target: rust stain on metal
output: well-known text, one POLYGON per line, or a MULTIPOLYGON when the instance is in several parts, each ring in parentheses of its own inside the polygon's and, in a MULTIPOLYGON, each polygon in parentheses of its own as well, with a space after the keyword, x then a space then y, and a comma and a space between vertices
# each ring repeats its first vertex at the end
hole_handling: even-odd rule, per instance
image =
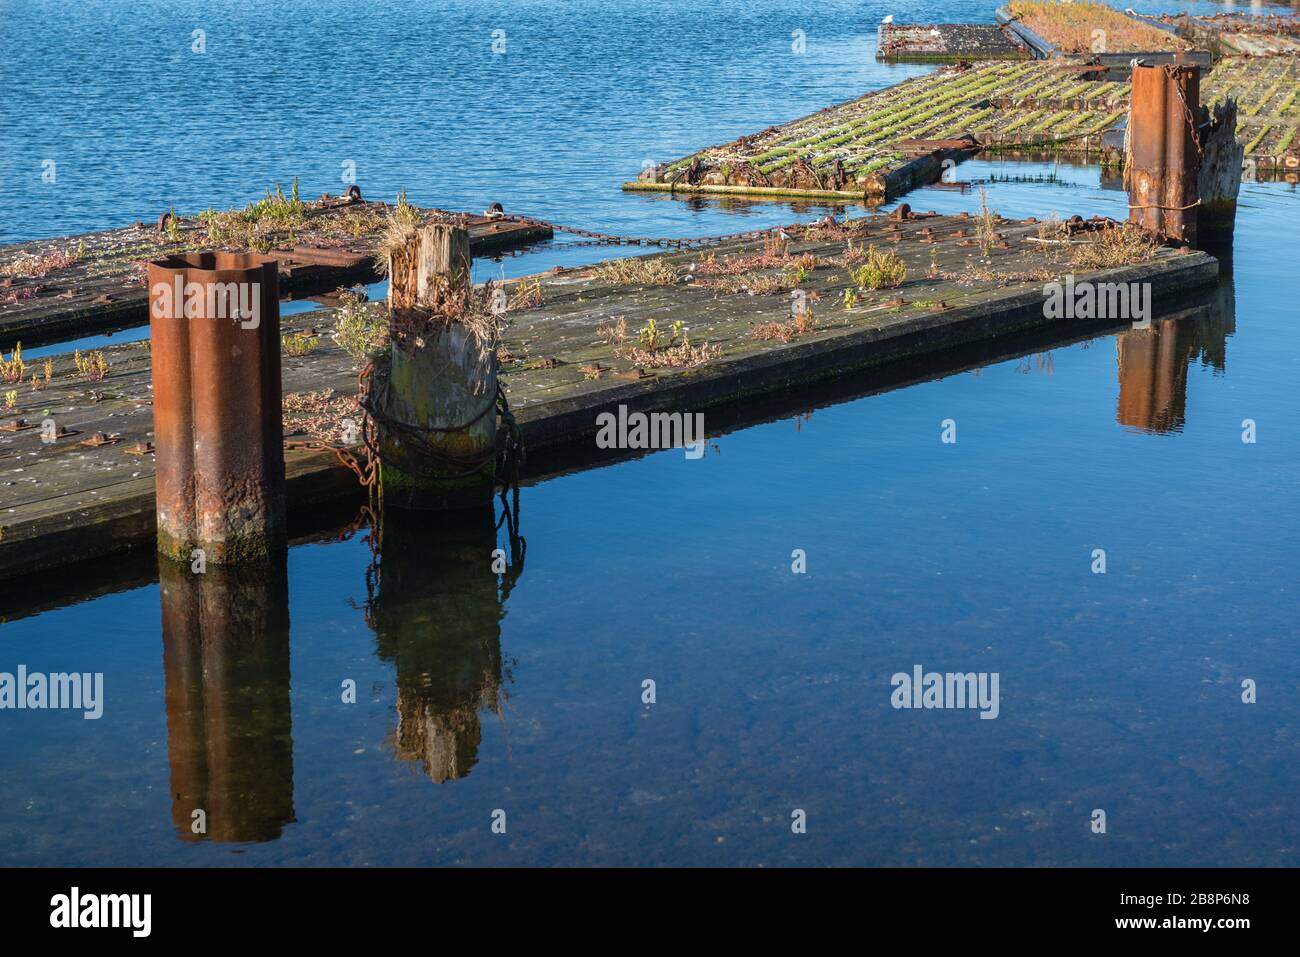
POLYGON ((1195 241, 1199 151, 1196 126, 1200 109, 1199 69, 1194 66, 1147 66, 1139 64, 1133 67, 1129 130, 1130 160, 1125 169, 1125 181, 1129 191, 1130 221, 1144 228, 1172 239, 1191 243, 1195 241))
POLYGON ((202 252, 174 256, 148 263, 159 550, 176 559, 186 560, 194 548, 203 548, 208 561, 223 563, 266 557, 282 548, 285 540, 278 287, 276 259, 247 253, 202 252))

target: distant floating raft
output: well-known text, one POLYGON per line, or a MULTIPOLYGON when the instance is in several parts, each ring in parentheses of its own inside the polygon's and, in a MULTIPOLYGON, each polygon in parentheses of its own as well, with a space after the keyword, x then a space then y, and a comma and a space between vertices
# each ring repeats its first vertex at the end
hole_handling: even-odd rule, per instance
MULTIPOLYGON (((955 65, 696 153, 665 164, 649 167, 623 188, 684 194, 713 193, 777 199, 800 198, 880 203, 937 180, 945 169, 983 149, 1022 153, 1099 154, 1110 165, 1122 164, 1122 130, 1130 103, 1128 79, 1105 79, 1106 69, 1078 58, 955 65)), ((1232 95, 1240 106, 1237 134, 1257 175, 1287 175, 1300 169, 1300 58, 1231 57, 1202 75, 1202 93, 1207 104, 1232 95)))
POLYGON ((1231 12, 1205 16, 1190 16, 1185 14, 1138 16, 1140 20, 1175 31, 1179 35, 1224 56, 1238 56, 1268 57, 1284 55, 1300 55, 1300 16, 1280 14, 1253 14, 1245 17, 1231 12))
POLYGON ((1101 150, 1103 131, 1121 121, 1127 108, 1125 84, 1087 82, 1074 73, 1031 61, 957 66, 944 69, 692 155, 663 166, 652 167, 624 188, 689 193, 739 193, 780 198, 788 196, 882 202, 937 179, 949 160, 960 161, 978 149, 1004 143, 1042 150, 1055 145, 1081 152, 1101 150))
POLYGON ((1034 57, 1027 45, 1001 24, 905 24, 883 23, 879 29, 877 59, 888 61, 925 61, 944 62, 980 60, 1025 60, 1034 57))

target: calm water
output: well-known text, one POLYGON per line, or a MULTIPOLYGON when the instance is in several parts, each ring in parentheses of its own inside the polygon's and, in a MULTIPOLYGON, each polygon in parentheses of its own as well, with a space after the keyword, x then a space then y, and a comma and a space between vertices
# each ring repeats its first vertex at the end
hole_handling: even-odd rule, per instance
MULTIPOLYGON (((98 722, 67 712, 0 711, 0 864, 1294 864, 1300 684, 1296 614, 1299 521, 1295 245, 1300 196, 1287 184, 1245 185, 1230 278, 1197 309, 1152 331, 1065 341, 888 392, 877 377, 785 403, 770 421, 724 433, 701 462, 672 451, 565 476, 523 489, 518 542, 489 514, 453 527, 389 520, 377 583, 363 537, 294 547, 283 572, 249 581, 138 573, 122 562, 47 586, 59 598, 0 626, 0 671, 103 671, 107 702, 98 722), (927 670, 999 672, 1001 715, 892 709, 890 676, 918 664, 927 670), (118 590, 77 602, 99 574, 118 590), (195 806, 210 816, 203 840, 188 829, 195 806), (1092 809, 1107 810, 1108 834, 1089 833, 1092 809), (1240 703, 1242 679, 1258 682, 1258 704, 1240 703), (938 441, 945 418, 957 420, 957 445, 938 441), (510 554, 510 572, 491 572, 494 547, 510 554), (793 809, 807 812, 807 834, 790 833, 793 809), (1258 443, 1240 441, 1244 418, 1258 422, 1258 443), (807 553, 807 574, 791 574, 792 550, 807 553), (1096 548, 1107 550, 1107 574, 1090 573, 1096 548), (643 680, 656 681, 656 704, 642 704, 643 680), (506 812, 507 834, 491 833, 494 810, 506 812)), ((787 205, 693 203, 620 194, 616 186, 647 159, 671 158, 924 71, 873 62, 874 24, 887 11, 901 20, 986 18, 987 4, 777 4, 342 4, 278 4, 273 19, 244 5, 0 3, 0 206, 5 240, 63 233, 252 199, 266 183, 301 175, 305 194, 338 190, 339 163, 355 158, 365 194, 475 209, 490 202, 595 228, 676 235, 729 231, 816 215, 787 205), (58 158, 58 183, 40 183, 40 159, 58 158), (507 56, 491 56, 491 30, 507 30, 507 56), (188 53, 192 29, 207 30, 207 54, 188 53), (808 54, 789 53, 792 30, 808 32, 808 54)), ((1125 199, 1088 166, 980 161, 959 168, 1006 215, 1125 213, 1125 199)), ((519 273, 608 253, 559 243, 501 265, 519 273)), ((907 198, 918 209, 976 209, 975 194, 925 189, 907 198)))

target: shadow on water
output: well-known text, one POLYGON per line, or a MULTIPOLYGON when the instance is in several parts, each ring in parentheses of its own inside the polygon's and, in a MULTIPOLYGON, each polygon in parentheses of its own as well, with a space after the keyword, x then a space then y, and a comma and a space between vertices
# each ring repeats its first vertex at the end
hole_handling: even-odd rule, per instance
POLYGON ((160 561, 159 569, 172 819, 178 834, 186 841, 261 842, 278 839, 284 826, 294 821, 290 680, 290 638, 287 573, 283 560, 275 567, 233 571, 210 565, 203 574, 194 574, 189 566, 160 561))
POLYGON ((501 659, 501 625, 508 597, 524 568, 525 541, 518 534, 518 500, 496 522, 494 506, 449 515, 388 509, 383 516, 381 544, 367 582, 366 622, 375 634, 377 656, 395 667, 397 723, 391 741, 396 754, 438 784, 465 777, 476 764, 481 737, 480 713, 487 711, 501 717, 510 672, 501 659), (498 529, 506 525, 509 549, 497 548, 498 529))

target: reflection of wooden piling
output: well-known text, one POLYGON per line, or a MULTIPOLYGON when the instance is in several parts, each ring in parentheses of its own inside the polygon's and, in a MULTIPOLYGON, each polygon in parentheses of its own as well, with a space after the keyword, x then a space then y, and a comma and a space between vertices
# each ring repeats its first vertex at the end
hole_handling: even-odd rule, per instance
POLYGON ((1125 183, 1128 188, 1131 222, 1175 240, 1194 243, 1196 238, 1197 166, 1196 122, 1200 108, 1199 68, 1192 66, 1167 65, 1156 66, 1135 65, 1132 70, 1132 87, 1128 126, 1128 160, 1125 171, 1125 183))
POLYGON ((160 571, 167 718, 173 823, 182 839, 230 842, 266 841, 278 838, 284 825, 294 821, 287 577, 284 568, 209 568, 205 574, 192 574, 188 567, 163 561, 160 571), (206 815, 206 834, 193 832, 196 810, 206 815))
POLYGON ((149 264, 158 547, 168 557, 186 561, 195 547, 203 549, 210 564, 265 559, 285 547, 285 517, 277 267, 274 260, 250 254, 205 252, 173 256, 149 264))
POLYGON ((385 522, 380 587, 373 614, 379 656, 395 665, 398 721, 393 740, 400 757, 419 764, 437 784, 466 776, 476 762, 481 738, 480 711, 498 711, 502 677, 500 628, 504 608, 491 562, 496 535, 492 506, 435 518, 406 514, 398 522, 385 522))
POLYGON ((457 319, 473 298, 468 232, 460 227, 440 223, 413 230, 404 246, 391 252, 389 301, 394 335, 384 416, 380 423, 381 474, 385 503, 407 508, 448 509, 476 507, 492 500, 496 431, 496 371, 495 342, 483 342, 471 327, 457 319))

